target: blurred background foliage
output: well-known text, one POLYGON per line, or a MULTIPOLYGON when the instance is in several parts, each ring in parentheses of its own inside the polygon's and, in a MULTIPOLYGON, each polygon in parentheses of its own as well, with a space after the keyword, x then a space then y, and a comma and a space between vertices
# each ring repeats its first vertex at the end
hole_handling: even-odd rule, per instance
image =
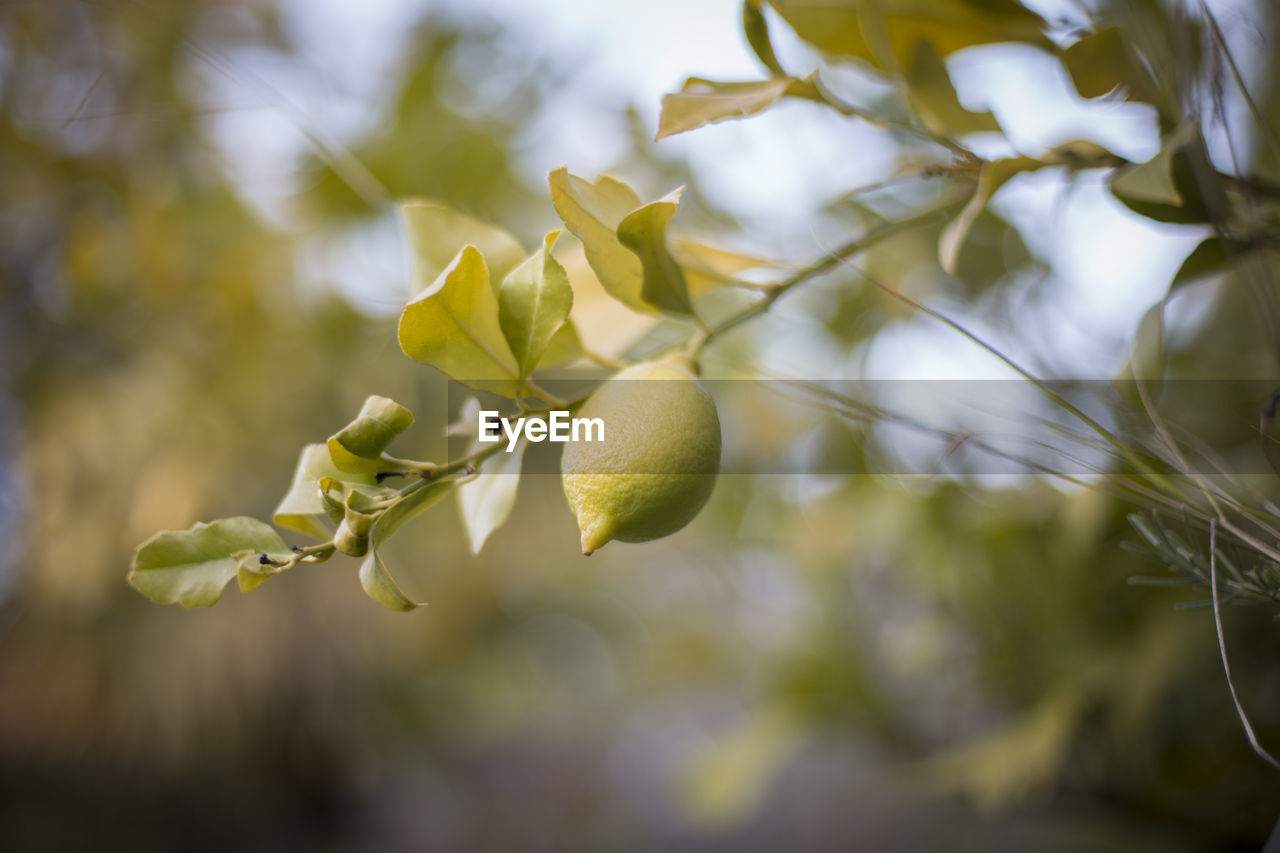
MULTIPOLYGON (((388 229, 390 198, 433 196, 510 229, 531 245, 555 220, 543 186, 516 163, 548 93, 581 68, 536 54, 512 56, 499 28, 425 11, 404 42, 376 121, 340 144, 309 127, 237 57, 251 55, 313 75, 272 3, 18 2, 0 4, 0 526, 0 844, 2 848, 584 850, 830 849, 1257 850, 1280 811, 1280 784, 1244 741, 1224 684, 1208 614, 1172 610, 1178 595, 1125 585, 1155 567, 1124 549, 1131 507, 1092 489, 1061 489, 1039 479, 726 475, 704 516, 677 537, 583 559, 555 477, 527 477, 513 519, 476 558, 469 555, 451 506, 428 513, 390 546, 405 586, 431 606, 408 616, 387 613, 360 594, 351 560, 304 568, 206 612, 155 607, 124 585, 131 550, 150 533, 227 515, 270 516, 303 443, 331 435, 372 392, 397 398, 419 417, 404 454, 429 447, 447 415, 443 381, 397 352, 393 312, 370 310, 327 273, 330 249, 388 229), (253 108, 217 100, 227 79, 254 90, 310 141, 283 209, 265 209, 244 192, 247 177, 210 118, 253 108)), ((867 256, 865 269, 919 298, 941 298, 1016 332, 1042 297, 1046 265, 1011 224, 990 212, 978 220, 954 277, 936 267, 937 230, 903 233, 867 256)), ((1254 305, 1228 275, 1169 341, 1169 369, 1179 376, 1274 378, 1275 365, 1254 305)), ((793 300, 830 348, 854 360, 908 312, 840 271, 793 300)), ((1239 607, 1227 617, 1238 687, 1265 742, 1280 739, 1280 669, 1272 614, 1239 607)), ((814 454, 850 459, 876 438, 871 430, 816 411, 808 421, 726 416, 740 449, 785 455, 802 439, 814 454)), ((734 234, 734 225, 631 113, 631 135, 612 168, 649 189, 691 182, 681 217, 708 232, 734 234)), ((813 220, 827 231, 894 215, 893 199, 836 201, 813 220)), ((721 368, 789 345, 745 330, 716 351, 721 368)), ((402 301, 404 277, 393 258, 380 293, 402 301)), ((1280 88, 1276 66, 1266 69, 1266 116, 1280 88)), ((1259 5, 1256 21, 1268 40, 1277 21, 1259 5)), ((904 163, 919 155, 914 142, 897 140, 904 163)), ((1275 170, 1259 147, 1258 174, 1275 170)))

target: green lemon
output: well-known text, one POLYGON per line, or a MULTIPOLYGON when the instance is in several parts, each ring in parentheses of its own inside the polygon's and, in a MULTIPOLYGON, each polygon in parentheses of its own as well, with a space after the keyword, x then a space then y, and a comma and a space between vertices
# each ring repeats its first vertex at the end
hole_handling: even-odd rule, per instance
POLYGON ((562 484, 571 509, 577 517, 583 553, 588 555, 610 541, 647 542, 679 531, 697 515, 711 494, 719 467, 721 444, 720 426, 715 404, 683 361, 676 357, 629 366, 601 385, 576 415, 580 418, 599 418, 604 422, 604 442, 575 441, 566 445, 561 462, 562 484))

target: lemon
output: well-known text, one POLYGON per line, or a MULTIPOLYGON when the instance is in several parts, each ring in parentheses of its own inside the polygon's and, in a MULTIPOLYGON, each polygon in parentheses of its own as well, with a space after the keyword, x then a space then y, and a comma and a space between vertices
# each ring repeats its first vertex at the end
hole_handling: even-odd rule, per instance
POLYGON ((679 531, 697 515, 711 494, 719 467, 721 444, 720 425, 714 401, 699 384, 685 362, 676 357, 629 366, 601 385, 576 414, 580 418, 600 418, 604 424, 604 441, 567 443, 561 461, 562 484, 570 507, 577 517, 583 553, 588 555, 610 541, 647 542, 679 531))

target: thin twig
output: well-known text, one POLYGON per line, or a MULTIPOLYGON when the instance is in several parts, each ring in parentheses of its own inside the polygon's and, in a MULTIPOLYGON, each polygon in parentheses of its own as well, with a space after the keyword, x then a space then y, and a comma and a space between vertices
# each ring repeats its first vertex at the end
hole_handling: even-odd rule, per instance
POLYGON ((947 137, 909 123, 889 119, 848 103, 834 94, 823 84, 818 76, 814 74, 812 81, 819 100, 846 116, 858 118, 882 129, 907 133, 950 150, 954 154, 964 158, 972 158, 973 154, 966 146, 947 137))
POLYGON ((961 324, 947 316, 913 299, 900 291, 881 282, 862 270, 855 268, 865 279, 880 290, 914 309, 946 325, 997 358, 1029 382, 1055 404, 1079 420, 1105 440, 1123 457, 1154 483, 1168 490, 1173 491, 1165 477, 1103 426, 1004 353, 961 324))
POLYGON ((1250 94, 1242 75, 1215 16, 1209 8, 1206 0, 1199 0, 1199 7, 1209 26, 1210 30, 1237 85, 1250 111, 1267 141, 1276 152, 1280 154, 1280 137, 1260 109, 1250 94))
POLYGON ((958 206, 961 201, 950 201, 907 218, 886 223, 830 251, 819 261, 798 271, 769 290, 764 296, 707 330, 692 342, 688 351, 695 360, 712 341, 734 328, 768 311, 779 298, 796 286, 808 280, 831 270, 852 256, 862 252, 884 239, 902 231, 925 224, 958 206))
POLYGON ((1139 381, 1136 384, 1140 399, 1151 421, 1185 473, 1192 478, 1210 505, 1216 517, 1211 522, 1211 533, 1215 522, 1234 535, 1256 551, 1274 562, 1280 563, 1280 551, 1268 545, 1233 523, 1224 512, 1214 492, 1196 469, 1190 465, 1181 449, 1152 403, 1143 382, 1139 381))
POLYGON ((1210 521, 1210 581, 1216 634, 1224 672, 1231 697, 1249 743, 1255 753, 1274 768, 1280 771, 1280 762, 1261 745, 1243 707, 1238 695, 1231 672, 1221 617, 1216 568, 1216 535, 1217 523, 1215 519, 1210 521))

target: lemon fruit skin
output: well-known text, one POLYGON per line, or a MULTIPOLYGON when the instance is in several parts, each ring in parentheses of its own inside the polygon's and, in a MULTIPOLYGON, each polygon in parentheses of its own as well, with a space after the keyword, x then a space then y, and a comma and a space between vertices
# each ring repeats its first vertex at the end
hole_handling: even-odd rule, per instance
POLYGON ((588 555, 610 541, 645 542, 679 531, 698 514, 713 490, 720 463, 721 431, 715 404, 685 363, 675 357, 629 366, 601 385, 576 414, 580 418, 599 418, 604 421, 605 441, 566 443, 561 462, 562 485, 570 507, 577 517, 583 553, 588 555))

